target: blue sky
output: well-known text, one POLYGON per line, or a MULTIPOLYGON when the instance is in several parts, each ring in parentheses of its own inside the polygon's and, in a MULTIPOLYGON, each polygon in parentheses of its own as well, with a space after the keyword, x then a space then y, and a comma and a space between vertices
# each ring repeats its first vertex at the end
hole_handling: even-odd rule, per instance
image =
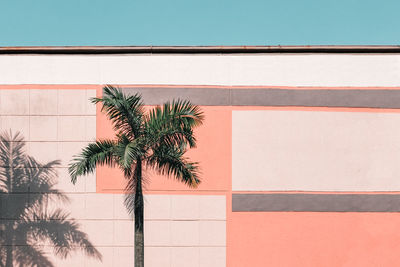
POLYGON ((63 45, 389 45, 400 44, 400 0, 395 0, 274 0, 169 0, 45 0, 0 0, 0 46, 63 45))

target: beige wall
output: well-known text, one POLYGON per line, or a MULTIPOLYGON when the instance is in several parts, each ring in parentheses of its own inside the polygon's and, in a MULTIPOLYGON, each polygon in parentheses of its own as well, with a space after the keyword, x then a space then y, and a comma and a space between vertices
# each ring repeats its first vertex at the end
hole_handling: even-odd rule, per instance
POLYGON ((0 84, 103 84, 107 83, 116 84, 150 84, 251 85, 306 86, 400 86, 400 80, 400 56, 396 54, 291 54, 281 55, 277 54, 239 55, 189 55, 90 55, 86 56, 78 55, 0 55, 0 84))
POLYGON ((272 190, 280 191, 293 190, 326 191, 400 191, 400 113, 335 112, 301 111, 279 111, 266 110, 262 111, 233 111, 232 150, 232 190, 253 191, 272 190))

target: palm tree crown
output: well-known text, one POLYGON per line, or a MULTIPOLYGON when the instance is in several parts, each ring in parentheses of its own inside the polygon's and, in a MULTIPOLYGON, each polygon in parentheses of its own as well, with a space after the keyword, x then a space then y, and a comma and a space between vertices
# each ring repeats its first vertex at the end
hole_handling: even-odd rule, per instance
POLYGON ((106 165, 121 168, 127 181, 125 204, 129 211, 135 215, 135 266, 143 266, 143 207, 142 184, 142 168, 153 169, 164 175, 171 176, 191 187, 196 187, 200 182, 197 162, 192 162, 184 156, 188 148, 196 147, 196 139, 192 129, 202 124, 203 115, 199 107, 184 100, 176 100, 168 102, 161 106, 157 106, 148 112, 145 112, 144 104, 139 94, 125 95, 121 89, 106 85, 103 90, 104 94, 103 98, 93 98, 91 102, 102 104, 102 111, 106 113, 111 122, 116 133, 115 140, 98 140, 84 148, 80 154, 75 157, 69 167, 72 183, 76 182, 78 176, 84 175, 94 172, 97 165, 106 165))

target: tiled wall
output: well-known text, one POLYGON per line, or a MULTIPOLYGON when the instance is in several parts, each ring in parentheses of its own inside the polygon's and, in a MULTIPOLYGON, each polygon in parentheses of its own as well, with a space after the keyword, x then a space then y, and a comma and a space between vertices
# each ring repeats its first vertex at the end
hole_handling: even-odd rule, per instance
POLYGON ((26 153, 40 162, 45 163, 54 160, 60 160, 61 164, 57 171, 59 175, 59 187, 66 193, 75 193, 96 192, 95 179, 95 175, 79 180, 75 186, 71 184, 67 171, 67 167, 73 155, 79 152, 81 148, 91 141, 95 140, 96 136, 96 111, 95 106, 89 103, 88 99, 95 96, 96 90, 68 90, 18 89, 8 90, 4 89, 0 91, 0 128, 2 132, 11 130, 13 134, 20 132, 26 142, 26 153))
MULTIPOLYGON (((77 266, 100 266, 109 267, 132 266, 134 259, 134 220, 128 215, 123 203, 124 194, 112 194, 96 193, 96 175, 80 177, 75 186, 70 182, 67 167, 73 155, 77 154, 89 142, 96 139, 96 107, 87 100, 96 95, 96 90, 70 89, 2 89, 0 93, 0 129, 15 132, 20 131, 25 138, 27 154, 44 163, 57 159, 61 160, 61 165, 57 168, 58 176, 58 187, 69 198, 69 202, 64 204, 48 202, 47 207, 48 211, 60 208, 69 213, 81 225, 80 229, 88 235, 89 239, 103 256, 102 263, 81 253, 74 254, 64 260, 54 256, 53 249, 49 244, 39 244, 56 266, 64 267, 77 266)), ((145 259, 146 267, 156 266, 175 267, 185 266, 204 267, 222 267, 226 265, 226 202, 225 195, 168 195, 145 195, 145 259)), ((44 193, 27 191, 20 197, 27 197, 31 194, 44 193)))
POLYGON ((219 196, 215 195, 147 195, 145 209, 145 249, 146 266, 161 266, 182 267, 190 265, 196 267, 220 267, 225 266, 226 244, 226 200, 224 195, 219 196))
MULTIPOLYGON (((60 189, 69 199, 69 203, 54 202, 49 201, 46 206, 49 211, 55 208, 60 208, 71 214, 70 218, 77 219, 82 231, 86 232, 86 221, 92 215, 85 210, 89 203, 96 202, 96 174, 80 179, 75 186, 70 182, 67 167, 73 155, 78 153, 83 146, 96 138, 96 111, 95 106, 89 103, 88 99, 96 95, 96 90, 60 90, 54 89, 50 90, 38 89, 2 89, 0 93, 0 128, 2 132, 10 131, 15 135, 18 131, 24 136, 26 153, 41 163, 45 163, 55 160, 60 160, 61 164, 56 169, 58 176, 56 188, 60 189)), ((36 192, 27 188, 27 192, 19 192, 19 195, 29 198, 29 194, 44 194, 48 192, 36 192)), ((53 251, 49 244, 37 243, 38 246, 44 245, 44 251, 53 251)), ((55 266, 62 266, 61 262, 55 259, 55 266)), ((77 257, 82 261, 85 257, 78 253, 77 257)), ((90 241, 95 239, 89 236, 90 241)), ((49 258, 54 253, 49 253, 49 258)), ((76 266, 84 266, 82 263, 76 266)))

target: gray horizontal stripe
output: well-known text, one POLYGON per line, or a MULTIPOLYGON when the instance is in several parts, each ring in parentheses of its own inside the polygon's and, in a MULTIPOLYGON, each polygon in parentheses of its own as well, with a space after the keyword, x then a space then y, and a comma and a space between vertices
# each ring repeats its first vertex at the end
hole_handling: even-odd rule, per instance
POLYGON ((232 199, 232 211, 237 212, 400 212, 400 194, 286 194, 282 194, 233 194, 232 199))
POLYGON ((190 100, 193 104, 199 105, 220 106, 228 106, 231 104, 230 97, 230 89, 210 88, 182 88, 184 87, 176 88, 161 87, 141 88, 123 88, 122 90, 126 93, 131 94, 137 92, 141 94, 144 100, 147 105, 159 105, 171 100, 177 98, 190 100))
POLYGON ((250 91, 245 89, 246 90, 232 90, 232 105, 245 106, 293 106, 316 107, 353 107, 376 108, 400 108, 400 90, 330 90, 326 89, 320 90, 303 90, 277 89, 255 90, 251 89, 250 91))
POLYGON ((395 109, 400 108, 400 90, 367 90, 359 89, 355 90, 307 89, 284 89, 262 88, 241 89, 202 88, 178 87, 180 88, 162 87, 132 87, 128 88, 122 88, 124 92, 130 94, 137 92, 142 94, 144 100, 147 105, 158 105, 170 100, 180 98, 189 100, 193 103, 198 105, 213 106, 290 106, 313 107, 330 107, 373 108, 391 108, 395 109))

